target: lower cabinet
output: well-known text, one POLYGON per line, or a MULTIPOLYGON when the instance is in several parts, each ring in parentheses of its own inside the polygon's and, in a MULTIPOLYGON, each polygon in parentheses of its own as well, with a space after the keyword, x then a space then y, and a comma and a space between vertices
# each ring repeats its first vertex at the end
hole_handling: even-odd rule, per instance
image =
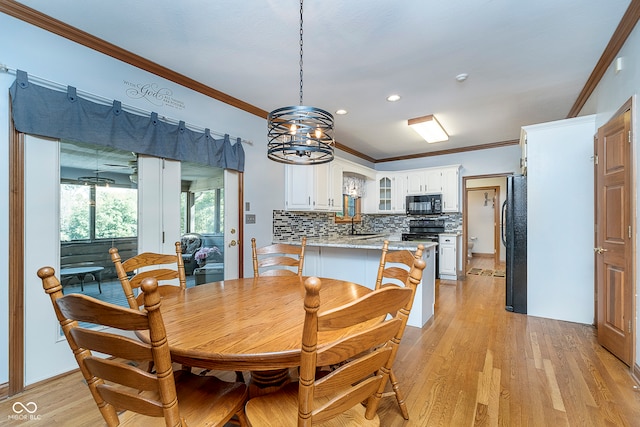
POLYGON ((439 278, 449 280, 457 280, 458 272, 458 252, 463 249, 457 244, 462 238, 456 234, 441 234, 439 237, 439 278))

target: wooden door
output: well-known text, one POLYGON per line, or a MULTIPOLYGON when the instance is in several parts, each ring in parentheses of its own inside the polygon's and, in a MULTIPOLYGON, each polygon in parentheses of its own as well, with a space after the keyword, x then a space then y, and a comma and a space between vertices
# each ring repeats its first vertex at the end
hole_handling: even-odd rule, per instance
POLYGON ((630 111, 628 107, 623 113, 617 116, 598 130, 596 146, 597 161, 596 168, 596 246, 595 251, 598 342, 629 366, 633 360, 633 269, 633 231, 631 211, 631 158, 630 111))

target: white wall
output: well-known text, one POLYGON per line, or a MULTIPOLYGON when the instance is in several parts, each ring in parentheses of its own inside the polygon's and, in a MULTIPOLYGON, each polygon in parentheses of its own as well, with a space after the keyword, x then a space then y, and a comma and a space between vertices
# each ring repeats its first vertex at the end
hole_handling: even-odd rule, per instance
MULTIPOLYGON (((640 132, 639 109, 637 101, 637 96, 640 89, 640 26, 636 25, 618 55, 622 60, 622 70, 616 73, 611 63, 604 76, 589 99, 587 105, 595 105, 596 115, 596 128, 602 127, 629 98, 633 98, 633 113, 632 117, 633 141, 633 149, 636 154, 636 161, 634 167, 634 180, 636 192, 635 203, 638 203, 640 192, 637 176, 640 165, 640 160, 638 156, 638 145, 640 132)), ((640 349, 640 340, 637 333, 640 329, 640 317, 638 313, 640 306, 640 285, 638 281, 640 269, 640 258, 636 257, 636 326, 635 330, 636 338, 635 365, 639 365, 640 349)), ((636 211, 635 215, 636 221, 635 233, 637 249, 639 244, 638 237, 638 227, 640 227, 640 221, 636 211)))
MULTIPOLYGON (((251 272, 250 253, 250 238, 255 236, 262 241, 269 241, 272 235, 271 222, 273 210, 284 208, 284 167, 266 159, 266 127, 265 120, 217 101, 119 61, 96 52, 0 13, 0 39, 3 40, 0 62, 10 68, 23 70, 31 75, 62 84, 75 86, 78 90, 94 94, 109 99, 117 99, 126 105, 149 111, 157 111, 159 115, 179 120, 200 128, 208 127, 214 132, 227 133, 253 142, 243 146, 246 154, 244 181, 245 200, 250 202, 250 213, 256 214, 256 224, 245 225, 245 272, 251 272), (130 99, 125 92, 129 86, 124 82, 142 83, 154 83, 171 90, 173 98, 183 102, 184 108, 178 109, 168 106, 153 105, 144 99, 130 99)), ((8 277, 8 168, 8 88, 15 79, 13 75, 0 73, 0 87, 5 95, 0 98, 0 147, 0 168, 5 172, 0 175, 0 200, 5 208, 0 210, 0 312, 7 313, 8 277)), ((8 317, 4 314, 0 319, 0 384, 8 381, 8 317)), ((35 271, 25 271, 26 276, 35 275, 35 271)), ((52 310, 50 321, 55 322, 52 310)), ((260 106, 267 109, 271 106, 260 106)))

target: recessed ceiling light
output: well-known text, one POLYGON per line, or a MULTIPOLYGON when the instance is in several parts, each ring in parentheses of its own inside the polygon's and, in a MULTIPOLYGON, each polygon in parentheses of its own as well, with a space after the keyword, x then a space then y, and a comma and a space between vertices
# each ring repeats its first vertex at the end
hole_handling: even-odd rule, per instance
POLYGON ((392 94, 385 99, 390 102, 395 102, 401 99, 400 95, 394 94, 392 94))
POLYGON ((335 114, 340 115, 345 115, 347 114, 347 110, 341 109, 340 109, 336 111, 335 114))
POLYGON ((464 81, 468 78, 468 74, 466 73, 461 73, 456 76, 456 80, 459 82, 463 82, 464 81))

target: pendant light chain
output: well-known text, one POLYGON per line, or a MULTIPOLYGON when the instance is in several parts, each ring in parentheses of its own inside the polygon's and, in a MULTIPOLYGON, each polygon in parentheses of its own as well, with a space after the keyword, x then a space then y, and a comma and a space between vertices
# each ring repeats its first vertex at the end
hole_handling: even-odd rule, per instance
POLYGON ((299 105, 278 108, 270 112, 267 117, 268 132, 267 157, 272 160, 285 164, 308 165, 320 164, 330 162, 334 159, 334 150, 335 142, 333 138, 333 132, 334 128, 333 117, 328 111, 315 107, 303 105, 303 0, 300 0, 300 30, 299 69, 300 73, 299 98, 299 105))
POLYGON ((299 62, 300 70, 300 86, 299 101, 299 105, 302 106, 303 104, 303 0, 301 0, 300 3, 300 58, 299 62))

